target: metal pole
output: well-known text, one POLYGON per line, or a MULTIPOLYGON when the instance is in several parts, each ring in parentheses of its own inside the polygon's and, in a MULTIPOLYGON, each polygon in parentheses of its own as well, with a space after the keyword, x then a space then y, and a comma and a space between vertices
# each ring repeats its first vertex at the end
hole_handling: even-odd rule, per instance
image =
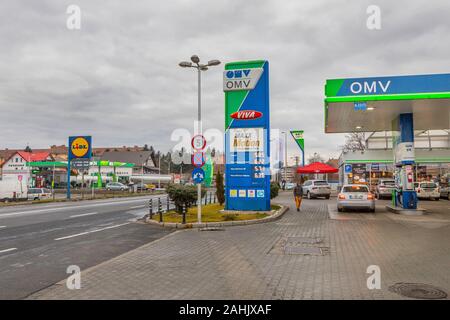
POLYGON ((287 132, 284 132, 285 136, 285 163, 284 178, 286 184, 287 181, 287 132))
MULTIPOLYGON (((201 112, 201 71, 200 67, 197 67, 198 73, 198 134, 202 134, 201 112)), ((197 207, 198 223, 201 223, 201 183, 198 183, 197 188, 197 196, 198 198, 197 207)))
POLYGON ((54 201, 55 199, 54 183, 55 177, 55 163, 53 166, 52 181, 52 197, 54 201))
POLYGON ((71 198, 70 181, 70 159, 68 159, 67 174, 67 199, 70 199, 71 198))
POLYGON ((161 188, 160 183, 161 167, 161 153, 158 158, 159 165, 159 169, 158 182, 158 186, 159 190, 161 188))

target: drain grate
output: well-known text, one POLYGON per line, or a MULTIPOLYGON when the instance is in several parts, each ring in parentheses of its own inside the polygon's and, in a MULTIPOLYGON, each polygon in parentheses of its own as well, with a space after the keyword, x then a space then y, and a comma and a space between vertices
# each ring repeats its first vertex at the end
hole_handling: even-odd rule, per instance
POLYGON ((290 237, 287 237, 287 242, 290 243, 301 243, 314 244, 318 244, 322 242, 323 241, 319 238, 313 238, 305 237, 294 236, 290 237))
POLYGON ((307 247, 289 246, 285 246, 284 251, 285 254, 289 254, 296 255, 294 254, 303 255, 322 255, 322 251, 321 248, 315 247, 307 247))
POLYGON ((389 287, 389 291, 393 292, 406 297, 418 299, 443 299, 447 298, 447 293, 440 289, 431 285, 414 283, 397 283, 389 287))

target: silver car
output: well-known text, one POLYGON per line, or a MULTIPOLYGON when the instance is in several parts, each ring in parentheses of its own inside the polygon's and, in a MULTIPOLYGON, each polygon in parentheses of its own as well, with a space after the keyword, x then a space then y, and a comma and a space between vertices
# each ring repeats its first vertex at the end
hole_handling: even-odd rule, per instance
POLYGON ((331 192, 331 187, 326 180, 309 180, 305 182, 304 182, 302 187, 304 196, 305 196, 309 199, 313 198, 324 197, 329 200, 331 192))
POLYGON ((392 193, 396 188, 395 184, 395 180, 391 179, 380 179, 380 180, 376 188, 375 194, 377 199, 382 199, 383 197, 390 198, 391 198, 392 194, 392 193))
POLYGON ((113 183, 108 183, 106 186, 106 190, 111 191, 122 191, 129 190, 129 187, 119 182, 111 182, 113 183))
POLYGON ((375 201, 374 194, 370 193, 369 189, 366 185, 354 184, 349 184, 342 187, 341 191, 338 195, 337 202, 337 208, 340 213, 346 209, 363 209, 368 210, 371 212, 375 212, 375 201))

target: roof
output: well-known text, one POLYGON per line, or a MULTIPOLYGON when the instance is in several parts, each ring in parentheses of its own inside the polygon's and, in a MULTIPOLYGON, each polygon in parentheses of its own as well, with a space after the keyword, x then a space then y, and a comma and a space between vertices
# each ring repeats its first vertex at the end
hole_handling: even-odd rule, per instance
POLYGON ((151 166, 155 166, 151 157, 151 151, 106 151, 101 155, 101 160, 105 160, 115 162, 121 162, 132 163, 137 165, 141 165, 149 161, 151 166))
POLYGON ((17 153, 25 160, 29 162, 32 161, 42 161, 46 160, 50 157, 50 153, 48 152, 32 152, 18 151, 17 153))
POLYGON ((383 77, 337 79, 326 80, 325 88, 325 133, 342 133, 358 131, 362 132, 383 131, 392 131, 392 122, 402 113, 412 113, 415 130, 446 129, 450 128, 450 74, 435 74, 431 75, 397 76, 383 77))

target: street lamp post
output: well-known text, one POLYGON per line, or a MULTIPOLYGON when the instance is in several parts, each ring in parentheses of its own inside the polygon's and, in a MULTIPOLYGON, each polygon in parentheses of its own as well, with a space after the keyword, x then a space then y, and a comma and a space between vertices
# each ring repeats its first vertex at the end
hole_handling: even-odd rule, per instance
MULTIPOLYGON (((179 66, 186 68, 197 68, 198 80, 198 121, 197 134, 202 135, 201 109, 201 71, 207 71, 209 66, 216 66, 220 64, 220 60, 211 60, 206 64, 200 64, 200 58, 196 55, 194 55, 190 58, 192 62, 184 61, 179 63, 179 66)), ((201 223, 201 183, 197 183, 197 192, 198 202, 197 207, 198 223, 201 223)))
POLYGON ((281 132, 284 133, 284 140, 285 148, 284 146, 285 151, 284 164, 284 178, 285 184, 287 181, 287 132, 285 131, 281 132))

